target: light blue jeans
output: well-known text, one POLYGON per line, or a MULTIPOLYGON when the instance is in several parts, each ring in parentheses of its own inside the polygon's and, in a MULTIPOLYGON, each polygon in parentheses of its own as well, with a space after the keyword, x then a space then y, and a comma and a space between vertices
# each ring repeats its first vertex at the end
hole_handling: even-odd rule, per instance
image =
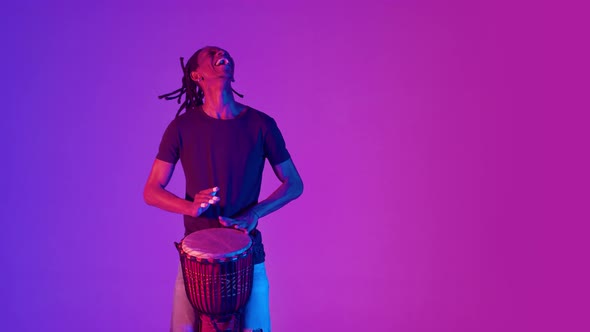
MULTIPOLYGON (((269 284, 264 263, 254 264, 252 292, 248 302, 245 307, 243 316, 244 326, 243 332, 256 331, 262 329, 263 332, 270 332, 269 295, 269 284)), ((197 332, 198 315, 194 310, 187 297, 181 268, 180 266, 175 283, 171 323, 170 332, 197 332)))

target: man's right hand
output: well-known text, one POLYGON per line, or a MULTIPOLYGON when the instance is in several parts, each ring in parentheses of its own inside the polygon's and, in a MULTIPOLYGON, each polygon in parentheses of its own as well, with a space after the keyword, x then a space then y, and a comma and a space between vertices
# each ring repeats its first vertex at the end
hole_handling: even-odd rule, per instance
POLYGON ((212 188, 206 189, 199 192, 195 195, 193 203, 193 212, 194 210, 193 216, 198 217, 207 210, 209 206, 213 204, 217 204, 220 200, 220 198, 216 196, 217 192, 219 191, 219 187, 214 187, 212 188))

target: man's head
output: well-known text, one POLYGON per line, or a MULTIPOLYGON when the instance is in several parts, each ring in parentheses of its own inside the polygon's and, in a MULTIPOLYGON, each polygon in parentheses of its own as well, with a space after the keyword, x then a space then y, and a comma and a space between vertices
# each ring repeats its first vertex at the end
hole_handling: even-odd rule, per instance
POLYGON ((185 100, 177 112, 177 117, 183 109, 187 109, 191 107, 202 105, 204 96, 204 89, 207 85, 216 84, 228 85, 232 92, 243 98, 243 96, 235 91, 229 84, 234 81, 234 74, 235 64, 228 52, 218 47, 207 46, 200 49, 191 56, 185 67, 184 62, 184 58, 180 57, 181 66, 183 71, 182 84, 181 88, 169 93, 159 96, 160 99, 175 100, 180 104, 182 96, 186 94, 185 100))
POLYGON ((225 80, 234 81, 234 72, 235 64, 228 52, 218 47, 212 46, 206 46, 193 54, 187 63, 186 69, 192 81, 196 82, 202 87, 205 82, 216 80, 225 80))

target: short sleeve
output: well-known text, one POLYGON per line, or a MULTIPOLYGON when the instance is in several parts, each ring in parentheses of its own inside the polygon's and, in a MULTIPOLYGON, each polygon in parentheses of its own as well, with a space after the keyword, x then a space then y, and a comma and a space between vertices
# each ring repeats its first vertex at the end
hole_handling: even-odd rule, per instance
POLYGON ((159 150, 156 158, 163 161, 174 164, 179 160, 180 152, 180 148, 181 142, 179 130, 178 130, 176 121, 172 121, 168 126, 165 131, 159 146, 159 150))
POLYGON ((270 118, 268 122, 268 126, 264 140, 264 148, 265 156, 269 161, 269 163, 273 166, 289 159, 290 155, 288 151, 283 137, 274 119, 270 118))

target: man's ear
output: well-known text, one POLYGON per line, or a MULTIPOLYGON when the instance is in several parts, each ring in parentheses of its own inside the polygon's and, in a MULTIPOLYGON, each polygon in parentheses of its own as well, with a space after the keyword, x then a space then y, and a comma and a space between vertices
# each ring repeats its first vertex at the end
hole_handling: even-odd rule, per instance
POLYGON ((198 82, 200 77, 201 76, 197 73, 199 72, 194 71, 190 73, 190 76, 193 81, 198 82))

